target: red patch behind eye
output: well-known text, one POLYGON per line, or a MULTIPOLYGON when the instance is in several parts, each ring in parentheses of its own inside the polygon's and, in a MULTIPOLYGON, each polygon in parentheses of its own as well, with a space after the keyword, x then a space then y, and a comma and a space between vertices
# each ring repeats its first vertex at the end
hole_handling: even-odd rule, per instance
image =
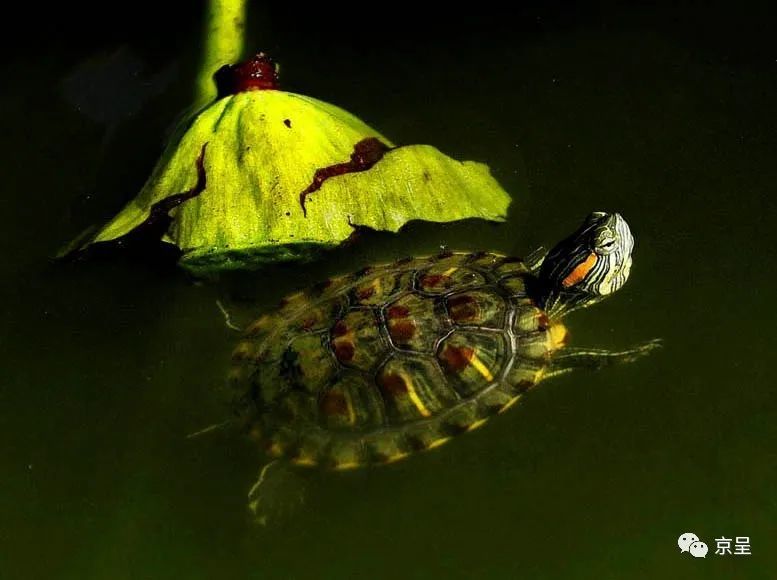
POLYGON ((567 277, 562 281, 562 285, 566 288, 574 285, 583 280, 597 263, 597 255, 593 252, 591 252, 584 261, 577 265, 567 277))

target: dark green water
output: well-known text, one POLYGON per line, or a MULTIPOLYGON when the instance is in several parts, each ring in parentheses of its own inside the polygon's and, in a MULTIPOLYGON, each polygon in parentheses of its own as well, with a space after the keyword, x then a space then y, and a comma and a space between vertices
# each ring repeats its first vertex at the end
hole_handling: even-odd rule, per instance
POLYGON ((775 350, 775 184, 777 180, 777 52, 770 39, 769 10, 705 12, 701 5, 651 11, 600 6, 570 12, 561 5, 503 17, 459 17, 452 26, 426 15, 412 20, 389 15, 373 35, 338 22, 296 24, 290 9, 254 9, 252 35, 280 53, 288 88, 337 103, 365 119, 398 143, 429 142, 458 158, 486 161, 515 200, 507 225, 412 226, 400 237, 376 235, 308 266, 272 268, 253 297, 258 310, 300 286, 374 261, 449 247, 523 254, 566 235, 589 210, 619 210, 629 221, 637 239, 631 282, 615 298, 569 318, 574 344, 614 348, 661 336, 667 347, 647 360, 594 374, 581 372, 546 383, 513 411, 449 446, 387 468, 316 477, 304 512, 281 527, 264 531, 249 524, 244 496, 259 471, 260 460, 248 443, 224 433, 189 441, 184 435, 220 420, 227 411, 218 393, 234 338, 214 304, 221 291, 212 285, 194 285, 180 273, 126 262, 53 267, 46 257, 90 220, 109 215, 140 187, 162 144, 164 131, 186 100, 185 78, 192 65, 199 25, 195 15, 183 20, 168 40, 158 35, 174 18, 168 14, 144 29, 137 15, 113 36, 102 30, 46 45, 44 33, 31 55, 11 53, 3 70, 2 149, 3 282, 0 291, 0 578, 777 578, 777 398, 772 364, 775 350), (85 60, 123 43, 148 63, 147 79, 178 61, 178 76, 118 121, 106 139, 106 124, 78 112, 61 94, 61 81, 85 60), (716 556, 714 537, 750 536, 752 556, 716 556), (704 561, 679 552, 675 540, 692 530, 712 547, 704 561))

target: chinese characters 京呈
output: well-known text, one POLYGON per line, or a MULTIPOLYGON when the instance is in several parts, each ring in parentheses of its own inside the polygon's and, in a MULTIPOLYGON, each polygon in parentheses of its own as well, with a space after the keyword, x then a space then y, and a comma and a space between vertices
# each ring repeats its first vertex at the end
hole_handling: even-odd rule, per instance
POLYGON ((724 536, 715 539, 716 545, 715 555, 751 555, 750 537, 746 536, 736 536, 733 541, 734 541, 733 552, 732 551, 732 539, 724 536))

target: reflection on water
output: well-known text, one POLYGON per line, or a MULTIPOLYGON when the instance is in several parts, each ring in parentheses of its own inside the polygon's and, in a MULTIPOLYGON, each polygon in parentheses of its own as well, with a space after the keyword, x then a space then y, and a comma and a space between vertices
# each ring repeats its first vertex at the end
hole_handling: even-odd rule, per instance
MULTIPOLYGON (((717 51, 696 51, 670 29, 660 34, 623 12, 628 27, 548 26, 546 33, 475 47, 453 59, 431 46, 399 61, 380 51, 368 68, 347 67, 348 83, 335 83, 330 75, 299 73, 296 89, 336 102, 364 117, 398 142, 429 142, 455 157, 486 161, 516 202, 507 224, 412 225, 400 236, 373 234, 310 265, 283 265, 229 281, 229 287, 194 283, 177 271, 122 262, 53 267, 46 258, 91 217, 110 214, 142 183, 175 107, 153 99, 117 130, 101 170, 91 173, 106 129, 84 119, 63 100, 43 100, 29 87, 3 95, 6 165, 0 204, 5 252, 0 332, 2 431, 0 517, 3 577, 129 578, 330 577, 626 577, 691 576, 703 567, 709 577, 766 577, 774 574, 774 484, 775 396, 768 362, 776 344, 771 336, 775 215, 767 196, 775 180, 774 75, 757 63, 726 62, 717 51), (546 383, 517 409, 447 447, 383 469, 315 476, 305 512, 277 530, 255 529, 245 515, 245 493, 259 471, 260 457, 246 442, 226 431, 188 441, 185 435, 222 419, 228 411, 221 390, 234 337, 214 302, 226 295, 246 317, 275 303, 283 294, 338 272, 405 255, 435 252, 441 246, 525 254, 541 244, 550 245, 593 209, 618 210, 629 220, 637 240, 632 278, 618 297, 569 317, 573 343, 614 349, 660 335, 667 348, 645 361, 592 374, 578 373, 546 383), (679 558, 675 539, 690 528, 702 538, 752 536, 752 557, 679 558), (477 91, 461 87, 460 70, 480 64, 477 91), (385 87, 390 74, 406 76, 406 83, 385 87)), ((302 69, 315 50, 304 43, 284 49, 289 71, 302 69)), ((73 50, 72 66, 94 54, 73 50)), ((164 70, 173 49, 149 69, 164 70)))

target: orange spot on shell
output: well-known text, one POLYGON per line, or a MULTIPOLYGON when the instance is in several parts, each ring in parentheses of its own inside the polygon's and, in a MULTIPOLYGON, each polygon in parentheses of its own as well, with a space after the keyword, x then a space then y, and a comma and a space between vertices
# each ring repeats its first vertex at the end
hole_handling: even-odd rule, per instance
POLYGON ((404 320, 400 320, 390 325, 389 331, 393 340, 399 343, 405 343, 411 340, 414 336, 416 332, 416 325, 414 321, 408 319, 404 320))
POLYGON ((332 330, 333 339, 332 344, 336 358, 342 363, 350 362, 353 358, 355 353, 355 345, 353 339, 353 333, 341 319, 334 326, 332 330))
POLYGON ((451 277, 443 274, 428 274, 422 277, 421 283, 422 287, 427 288, 435 288, 442 285, 447 285, 451 281, 451 277))
POLYGON ((301 328, 306 331, 311 329, 318 321, 318 317, 316 316, 309 316, 303 320, 301 324, 301 328))
POLYGON ((366 287, 360 288, 356 291, 356 295, 358 299, 363 300, 367 299, 371 297, 375 294, 375 289, 374 284, 366 287))
POLYGON ((472 359, 475 353, 474 349, 470 347, 459 347, 450 345, 446 345, 442 352, 440 357, 442 361, 447 367, 450 370, 454 372, 461 372, 470 365, 472 359))
POLYGON ((411 318, 409 318, 410 313, 410 309, 403 305, 396 305, 389 308, 386 313, 389 333, 393 341, 400 344, 408 343, 415 335, 417 330, 416 322, 411 318))
POLYGON ((389 319, 406 318, 409 314, 409 309, 405 306, 400 305, 396 305, 389 308, 387 312, 387 318, 389 319))
POLYGON ((386 373, 380 376, 380 386, 384 393, 391 396, 400 396, 405 394, 408 392, 407 385, 403 377, 395 373, 386 373))
POLYGON ((467 295, 454 296, 448 300, 449 309, 451 317, 455 322, 462 322, 475 319, 479 313, 479 308, 475 299, 467 295))
POLYGON ((329 416, 336 415, 348 415, 349 413, 347 401, 343 393, 336 391, 328 391, 322 398, 320 405, 321 410, 324 414, 329 416))
POLYGON ((335 355, 338 360, 343 363, 349 362, 353 359, 355 352, 355 348, 354 343, 346 339, 341 341, 337 340, 333 342, 335 355))
POLYGON ((332 332, 335 337, 345 336, 348 332, 348 328, 346 324, 342 321, 338 321, 334 326, 332 332))

